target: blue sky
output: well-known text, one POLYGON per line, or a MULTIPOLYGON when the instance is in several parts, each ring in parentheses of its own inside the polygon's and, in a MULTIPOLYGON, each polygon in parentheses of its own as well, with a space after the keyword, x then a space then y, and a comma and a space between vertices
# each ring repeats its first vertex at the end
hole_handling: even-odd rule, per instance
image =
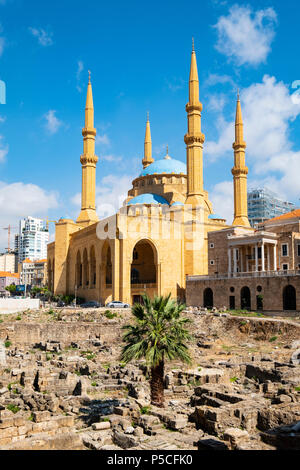
MULTIPOLYGON (((85 3, 78 0, 0 0, 0 79, 5 81, 7 88, 6 105, 0 105, 0 227, 17 224, 18 218, 28 215, 57 219, 62 216, 75 218, 79 212, 81 178, 80 155, 82 151, 82 131, 88 71, 92 72, 96 127, 98 132, 96 149, 99 160, 97 167, 97 204, 100 217, 117 209, 132 180, 141 170, 146 113, 150 111, 150 118, 154 158, 163 158, 167 143, 171 157, 186 161, 184 138, 187 125, 185 107, 188 97, 188 81, 192 35, 195 39, 200 85, 200 99, 203 103, 202 126, 206 139, 204 146, 204 180, 216 213, 232 218, 232 177, 230 172, 233 162, 232 144, 234 137, 234 119, 236 91, 239 86, 245 124, 246 156, 249 173, 249 187, 266 185, 288 199, 299 204, 300 144, 300 99, 292 83, 300 79, 300 64, 298 60, 299 28, 298 21, 300 8, 294 0, 258 0, 247 2, 208 0, 186 2, 173 0, 160 2, 122 1, 108 2, 92 0, 85 3)), ((0 249, 5 248, 7 233, 0 228, 0 249)))

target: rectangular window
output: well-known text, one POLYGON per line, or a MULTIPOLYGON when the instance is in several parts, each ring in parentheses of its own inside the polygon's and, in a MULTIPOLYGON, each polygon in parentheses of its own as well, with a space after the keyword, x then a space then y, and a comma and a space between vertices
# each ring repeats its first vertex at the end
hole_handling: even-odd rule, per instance
POLYGON ((288 270, 288 264, 284 264, 283 263, 282 268, 284 271, 287 270, 288 270))
POLYGON ((297 256, 300 257, 300 244, 298 244, 297 247, 297 256))
POLYGON ((287 244, 283 244, 281 245, 282 249, 282 256, 288 256, 288 246, 287 244))

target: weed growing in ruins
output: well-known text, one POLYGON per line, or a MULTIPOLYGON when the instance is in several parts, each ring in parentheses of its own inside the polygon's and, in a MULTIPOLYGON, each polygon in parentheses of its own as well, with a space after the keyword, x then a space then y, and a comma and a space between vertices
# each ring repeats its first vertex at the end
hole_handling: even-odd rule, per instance
POLYGON ((29 421, 33 421, 33 414, 32 412, 28 418, 29 421))
POLYGON ((298 387, 295 387, 295 391, 300 392, 300 386, 296 386, 298 387))
POLYGON ((278 337, 276 336, 274 336, 270 338, 269 341, 269 342, 273 342, 277 340, 278 337))
POLYGON ((148 415, 150 414, 151 406, 144 406, 140 408, 140 412, 142 415, 146 415, 144 414, 148 415))
POLYGON ((6 348, 9 348, 11 345, 12 344, 11 341, 6 341, 4 344, 6 348))
POLYGON ((7 407, 7 411, 8 410, 15 414, 19 412, 20 411, 20 407, 17 406, 12 404, 8 404, 10 405, 7 405, 6 409, 7 407))
POLYGON ((112 319, 116 317, 117 317, 117 313, 113 312, 109 311, 111 310, 106 310, 104 313, 104 315, 107 317, 105 318, 112 319))
POLYGON ((20 315, 16 317, 17 322, 18 321, 22 320, 21 316, 20 315))
POLYGON ((96 382, 92 382, 91 384, 92 385, 90 386, 97 387, 97 383, 96 382))
POLYGON ((238 379, 239 378, 235 376, 231 378, 230 377, 230 382, 233 383, 235 383, 238 379))

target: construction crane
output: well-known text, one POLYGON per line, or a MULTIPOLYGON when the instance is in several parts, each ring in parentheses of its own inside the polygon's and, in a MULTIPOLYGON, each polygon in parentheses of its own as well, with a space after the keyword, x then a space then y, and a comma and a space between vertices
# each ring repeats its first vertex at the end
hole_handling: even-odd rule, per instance
POLYGON ((11 233, 11 229, 15 229, 18 227, 14 227, 9 224, 8 227, 3 227, 3 230, 7 230, 8 232, 8 247, 6 248, 8 253, 10 253, 12 251, 10 247, 10 241, 11 233))
POLYGON ((49 220, 47 216, 46 221, 46 227, 48 232, 49 230, 49 224, 50 222, 57 223, 57 221, 55 220, 49 220))

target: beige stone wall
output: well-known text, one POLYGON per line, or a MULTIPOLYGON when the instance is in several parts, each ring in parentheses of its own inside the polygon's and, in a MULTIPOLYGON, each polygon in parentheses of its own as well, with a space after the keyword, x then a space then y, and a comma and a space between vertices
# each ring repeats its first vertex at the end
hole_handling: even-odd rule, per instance
POLYGON ((213 290, 214 306, 218 308, 225 306, 229 309, 229 296, 235 296, 235 309, 241 309, 241 289, 246 286, 249 287, 251 295, 251 309, 257 310, 256 299, 257 295, 263 295, 263 310, 268 311, 283 311, 283 290, 288 285, 292 285, 296 290, 296 310, 300 310, 300 276, 279 276, 277 277, 269 277, 245 278, 241 279, 237 278, 225 279, 203 280, 187 281, 186 295, 187 301, 187 305, 196 306, 203 306, 203 301, 204 289, 209 288, 213 290), (261 292, 257 287, 262 287, 261 292), (235 292, 230 292, 232 287, 235 292))

